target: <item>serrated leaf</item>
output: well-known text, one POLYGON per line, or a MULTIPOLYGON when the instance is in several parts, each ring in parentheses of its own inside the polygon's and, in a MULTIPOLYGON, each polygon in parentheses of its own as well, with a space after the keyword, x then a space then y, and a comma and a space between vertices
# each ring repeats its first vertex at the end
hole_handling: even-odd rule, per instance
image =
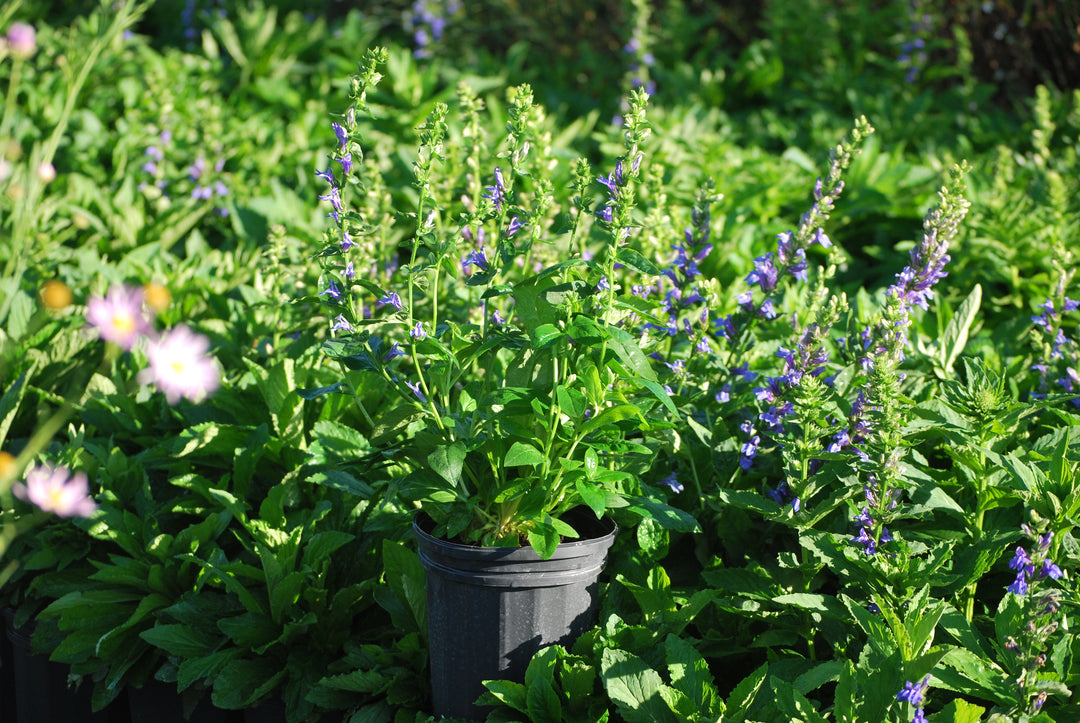
POLYGON ((382 672, 377 670, 357 670, 349 673, 325 677, 317 684, 336 690, 373 694, 381 693, 393 680, 382 672))
POLYGON ((719 696, 707 663, 698 651, 687 641, 671 633, 665 640, 665 649, 669 674, 672 685, 690 699, 697 710, 706 713, 714 710, 719 696))
POLYGON ((562 719, 562 706, 559 698, 548 678, 541 677, 534 680, 527 688, 526 698, 528 715, 533 723, 560 723, 562 719))
POLYGON ((219 641, 204 632, 189 626, 178 624, 158 624, 139 633, 140 637, 149 644, 162 650, 171 655, 189 659, 208 655, 219 641))
POLYGON ((624 719, 632 723, 678 723, 678 719, 665 701, 660 691, 665 686, 660 675, 637 656, 619 649, 605 648, 602 653, 601 664, 601 677, 608 695, 617 706, 624 719))
POLYGON ((31 364, 30 369, 22 373, 5 391, 0 400, 0 446, 2 446, 8 431, 17 411, 25 391, 25 382, 28 377, 36 368, 36 364, 31 364))
POLYGON ((740 720, 745 717, 767 677, 769 663, 765 663, 741 681, 730 693, 726 702, 726 716, 734 720, 740 720))
POLYGON ((489 691, 481 700, 489 696, 496 702, 500 702, 526 715, 529 713, 527 699, 526 689, 523 684, 506 680, 488 680, 483 683, 489 691))
POLYGON ((781 711, 786 714, 788 720, 806 723, 827 723, 826 719, 819 713, 808 699, 796 690, 792 684, 775 677, 771 677, 769 682, 772 690, 774 702, 781 711))

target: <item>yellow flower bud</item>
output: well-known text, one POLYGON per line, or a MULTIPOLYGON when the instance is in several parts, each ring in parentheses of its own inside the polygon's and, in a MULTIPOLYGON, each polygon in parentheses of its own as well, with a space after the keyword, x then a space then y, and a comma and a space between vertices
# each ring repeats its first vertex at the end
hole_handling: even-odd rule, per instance
POLYGON ((43 304, 48 308, 55 311, 62 310, 72 304, 72 295, 70 290, 65 283, 56 279, 45 282, 42 286, 40 292, 40 296, 43 304))

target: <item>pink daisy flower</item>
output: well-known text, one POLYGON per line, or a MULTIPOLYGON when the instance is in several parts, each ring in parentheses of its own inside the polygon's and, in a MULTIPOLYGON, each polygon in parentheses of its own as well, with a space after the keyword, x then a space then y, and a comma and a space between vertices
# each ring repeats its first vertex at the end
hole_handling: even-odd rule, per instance
POLYGON ((56 514, 61 517, 89 517, 96 509, 96 504, 90 497, 87 477, 82 471, 72 475, 70 470, 61 466, 41 465, 27 472, 26 483, 13 485, 13 490, 17 496, 33 504, 43 511, 56 514))
POLYGON ((126 350, 130 350, 141 336, 148 334, 151 329, 151 322, 143 308, 145 294, 141 288, 131 288, 123 286, 112 286, 104 298, 91 298, 87 305, 87 322, 96 329, 101 338, 116 344, 126 350))
POLYGON ((150 343, 147 348, 148 368, 140 372, 139 379, 141 383, 151 383, 164 393, 169 404, 176 404, 182 397, 198 403, 220 386, 221 372, 214 358, 207 355, 209 340, 181 324, 150 343))

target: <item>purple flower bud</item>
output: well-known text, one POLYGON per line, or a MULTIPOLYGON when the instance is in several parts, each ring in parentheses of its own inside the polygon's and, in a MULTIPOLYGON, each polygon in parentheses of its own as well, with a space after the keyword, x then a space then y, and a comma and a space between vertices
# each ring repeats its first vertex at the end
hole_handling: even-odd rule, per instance
POLYGON ((334 121, 331 126, 338 140, 340 151, 344 151, 348 141, 348 134, 345 128, 340 124, 334 121))

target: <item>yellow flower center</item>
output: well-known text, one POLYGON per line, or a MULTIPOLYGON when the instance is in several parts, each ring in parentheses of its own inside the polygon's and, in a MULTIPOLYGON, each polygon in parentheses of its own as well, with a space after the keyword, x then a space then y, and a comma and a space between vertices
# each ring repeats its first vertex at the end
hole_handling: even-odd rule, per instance
POLYGON ((111 324, 116 331, 124 335, 132 334, 135 330, 136 326, 135 320, 133 316, 129 314, 115 314, 111 320, 111 324))

